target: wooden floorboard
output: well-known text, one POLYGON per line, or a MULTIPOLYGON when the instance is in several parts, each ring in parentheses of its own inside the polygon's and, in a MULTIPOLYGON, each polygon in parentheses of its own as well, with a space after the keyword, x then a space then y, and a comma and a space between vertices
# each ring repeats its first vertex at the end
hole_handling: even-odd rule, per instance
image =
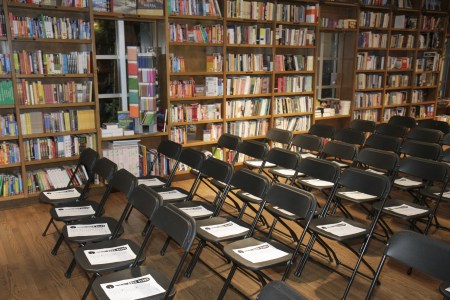
MULTIPOLYGON (((35 204, 28 206, 0 211, 0 299, 80 299, 87 284, 87 277, 78 267, 75 270, 71 279, 65 279, 64 274, 73 254, 64 243, 56 257, 49 254, 58 236, 53 227, 45 238, 41 234, 49 219, 49 205, 35 204)), ((436 288, 441 283, 415 270, 410 276, 406 275, 407 267, 389 260, 384 269, 381 278, 381 285, 376 288, 373 299, 443 299, 436 288)), ((208 249, 202 252, 201 258, 204 262, 208 262, 209 268, 202 263, 198 263, 190 279, 181 276, 176 284, 177 292, 177 299, 196 300, 216 299, 223 285, 223 278, 227 276, 231 265, 208 249)), ((345 278, 324 267, 320 262, 334 268, 334 263, 328 264, 316 254, 312 254, 315 262, 309 261, 301 277, 297 278, 291 273, 286 282, 309 299, 340 299, 347 283, 345 278)), ((166 237, 156 230, 146 251, 147 258, 144 264, 151 264, 172 275, 181 253, 174 245, 170 245, 165 256, 160 256, 159 252, 166 237)), ((225 299, 236 299, 255 298, 260 288, 259 283, 238 271, 233 280, 233 284, 243 295, 229 288, 225 299)), ((134 212, 129 221, 125 223, 125 237, 140 242, 142 238, 140 233, 145 224, 144 219, 134 212)), ((370 284, 368 280, 358 275, 347 299, 364 299, 370 284)), ((366 256, 367 260, 374 269, 378 264, 384 248, 384 243, 372 239, 366 256)), ((119 194, 112 194, 106 206, 107 215, 118 218, 125 204, 123 197, 119 194)), ((355 257, 338 244, 330 242, 336 250, 340 259, 346 264, 354 265, 355 257)), ((442 203, 438 214, 442 223, 450 228, 450 209, 448 203, 442 203)), ((450 242, 450 232, 432 227, 429 235, 437 239, 450 242)), ((388 220, 395 230, 406 229, 406 225, 398 221, 388 220)), ((283 270, 278 269, 266 272, 274 279, 280 279, 283 270)), ((189 187, 191 180, 176 182, 178 186, 189 187)), ((201 188, 200 193, 207 196, 211 194, 207 188, 201 188)), ((351 208, 358 218, 363 216, 357 208, 351 208)), ((337 268, 348 275, 349 271, 342 267, 337 268)), ((234 212, 230 206, 226 205, 225 210, 234 212)), ((367 273, 367 269, 362 265, 361 271, 367 273)), ((95 299, 91 293, 88 299, 95 299)), ((282 239, 282 235, 276 234, 282 239)))

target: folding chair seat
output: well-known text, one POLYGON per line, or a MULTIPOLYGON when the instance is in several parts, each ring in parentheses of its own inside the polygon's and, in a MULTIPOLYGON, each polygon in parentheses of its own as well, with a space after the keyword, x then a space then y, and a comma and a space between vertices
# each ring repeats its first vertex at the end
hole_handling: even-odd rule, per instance
POLYGON ((323 139, 317 136, 308 134, 300 134, 293 137, 291 145, 291 149, 298 152, 302 158, 311 157, 318 157, 323 147, 323 139))
POLYGON ((271 163, 277 166, 269 169, 268 168, 268 173, 272 180, 272 182, 279 182, 282 177, 286 182, 295 180, 297 175, 297 171, 296 169, 297 165, 300 160, 300 155, 296 152, 280 148, 272 148, 268 153, 266 159, 263 164, 263 169, 266 163, 271 163))
POLYGON ((418 123, 418 127, 423 128, 425 128, 439 130, 445 135, 449 133, 450 131, 450 126, 447 122, 430 119, 425 119, 427 120, 423 120, 418 123))
POLYGON ((400 156, 410 156, 433 160, 438 160, 441 155, 441 146, 437 144, 417 141, 408 139, 403 142, 399 152, 400 156))
POLYGON ((270 183, 267 177, 256 173, 246 169, 240 169, 233 174, 230 184, 234 186, 239 191, 235 194, 244 204, 238 217, 226 217, 218 216, 196 221, 197 238, 200 240, 195 251, 192 259, 185 273, 185 277, 190 277, 193 270, 205 246, 209 243, 222 250, 222 243, 244 238, 252 235, 266 202, 264 197, 270 185, 270 183), (246 208, 246 206, 257 205, 259 209, 255 209, 256 213, 251 224, 246 223, 243 218, 246 208), (228 231, 224 231, 223 228, 228 228, 228 231))
POLYGON ((311 134, 320 137, 324 139, 332 139, 334 135, 336 130, 334 126, 329 125, 325 124, 316 123, 312 125, 308 131, 308 134, 311 134))
POLYGON ((335 161, 341 168, 345 168, 351 165, 356 157, 358 153, 358 148, 356 145, 350 144, 343 142, 333 140, 327 142, 324 147, 321 153, 321 158, 335 161))
POLYGON ((335 140, 347 143, 356 145, 360 147, 364 144, 365 138, 365 133, 361 131, 348 128, 344 128, 337 130, 333 138, 335 140))
POLYGON ((114 299, 113 294, 116 288, 125 295, 132 292, 135 293, 139 292, 140 298, 153 299, 172 299, 176 293, 175 285, 196 235, 196 231, 195 220, 178 209, 170 203, 160 207, 156 212, 152 220, 152 226, 157 228, 177 243, 182 250, 182 254, 174 274, 170 278, 166 275, 167 270, 161 271, 150 265, 145 265, 137 266, 139 260, 135 260, 131 268, 112 273, 96 278, 92 285, 92 291, 97 299, 114 299))
MULTIPOLYGON (((348 295, 352 284, 358 272, 360 264, 363 263, 374 275, 375 272, 364 258, 364 256, 381 213, 378 212, 373 215, 369 224, 365 218, 362 222, 342 217, 334 216, 325 216, 312 220, 309 229, 311 233, 311 238, 305 250, 295 275, 300 276, 306 264, 317 237, 322 237, 339 243, 346 247, 357 257, 357 261, 354 267, 344 294, 342 298, 345 299, 348 295), (358 241, 362 241, 357 250, 353 249, 352 245, 356 244, 358 241)), ((340 177, 338 184, 339 188, 347 188, 358 192, 368 197, 376 197, 380 199, 381 204, 384 204, 389 193, 391 185, 388 176, 376 174, 352 167, 343 171, 340 177)), ((334 200, 330 196, 328 202, 334 200)), ((325 206, 329 208, 329 203, 325 206)), ((341 263, 337 261, 338 266, 341 263)))
POLYGON ((424 142, 440 144, 442 143, 443 135, 443 134, 440 130, 430 129, 417 127, 412 129, 406 134, 405 138, 424 142))
POLYGON ((375 130, 374 133, 393 137, 402 138, 407 134, 408 128, 404 126, 394 124, 390 124, 384 123, 378 125, 375 130))
POLYGON ((304 300, 308 299, 304 297, 291 287, 283 281, 272 281, 265 285, 261 290, 258 296, 257 295, 257 300, 271 300, 275 299, 280 300, 304 300))
POLYGON ((415 128, 416 126, 416 122, 415 118, 407 116, 402 116, 396 115, 398 116, 393 116, 389 119, 388 124, 391 124, 403 126, 409 129, 409 130, 415 128))
MULTIPOLYGON (((105 273, 117 271, 128 268, 132 265, 135 260, 140 264, 145 260, 145 250, 152 230, 147 231, 143 240, 140 245, 129 239, 116 239, 119 227, 117 227, 110 240, 101 242, 88 244, 75 250, 74 256, 76 263, 84 272, 92 274, 82 299, 86 299, 90 291, 91 286, 95 279, 105 273)), ((133 190, 128 200, 128 204, 121 217, 118 224, 122 226, 127 211, 131 206, 141 213, 150 223, 156 211, 162 204, 162 200, 158 194, 149 187, 144 185, 140 185, 133 190)))
POLYGON ((429 275, 442 281, 450 282, 450 244, 412 231, 403 231, 394 234, 386 245, 384 253, 365 299, 368 300, 372 298, 374 288, 380 277, 382 270, 387 258, 391 258, 404 264, 414 269, 429 275))
POLYGON ((427 234, 432 222, 449 179, 449 169, 447 164, 426 159, 411 157, 407 157, 400 160, 399 173, 405 176, 405 180, 399 182, 397 178, 393 186, 397 186, 414 187, 407 190, 413 197, 413 202, 402 199, 388 199, 384 205, 380 203, 373 204, 376 210, 382 210, 383 215, 399 218, 409 223, 411 227, 427 234), (419 219, 428 219, 425 227, 422 231, 416 224, 419 219), (428 188, 432 186, 439 186, 440 190, 436 194, 427 192, 428 188), (428 195, 434 201, 434 205, 427 206, 425 200, 428 195))
POLYGON ((387 151, 391 151, 397 153, 399 153, 402 142, 402 139, 399 137, 395 137, 382 134, 374 133, 369 136, 366 140, 364 146, 364 148, 372 148, 387 151))
POLYGON ((238 268, 254 272, 264 286, 268 277, 263 270, 280 266, 284 266, 284 270, 281 281, 286 279, 308 229, 316 207, 316 200, 313 194, 295 187, 286 185, 281 183, 277 183, 269 189, 264 200, 273 208, 272 214, 276 213, 279 218, 293 218, 294 215, 296 220, 302 220, 302 230, 294 249, 275 240, 271 239, 270 235, 259 237, 254 236, 232 242, 224 246, 223 250, 224 256, 231 260, 233 264, 229 274, 218 298, 223 299, 235 273, 238 268))
POLYGON ((350 122, 349 127, 350 129, 357 130, 361 131, 365 133, 372 133, 374 132, 376 127, 376 123, 373 121, 367 120, 355 119, 350 122))
MULTIPOLYGON (((49 204, 56 206, 74 202, 86 198, 94 181, 94 167, 100 155, 94 150, 90 148, 86 148, 80 155, 80 157, 66 188, 54 189, 49 191, 41 192, 39 195, 39 201, 42 203, 49 204), (82 187, 72 186, 75 180, 78 172, 84 168, 86 172, 87 180, 82 187), (74 193, 76 197, 73 197, 74 193)), ((51 218, 42 235, 45 236, 51 224, 55 226, 53 218, 51 218)))

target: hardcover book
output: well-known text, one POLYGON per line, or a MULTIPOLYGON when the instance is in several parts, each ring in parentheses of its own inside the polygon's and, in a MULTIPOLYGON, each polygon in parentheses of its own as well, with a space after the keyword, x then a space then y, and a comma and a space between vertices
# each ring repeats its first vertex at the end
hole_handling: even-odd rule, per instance
POLYGON ((162 16, 164 15, 164 1, 162 0, 137 0, 137 14, 143 15, 162 16))

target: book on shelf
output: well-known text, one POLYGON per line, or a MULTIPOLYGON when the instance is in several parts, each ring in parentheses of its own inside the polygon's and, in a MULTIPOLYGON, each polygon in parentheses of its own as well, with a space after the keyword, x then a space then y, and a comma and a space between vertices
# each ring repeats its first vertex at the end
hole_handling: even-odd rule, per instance
POLYGON ((102 150, 103 152, 103 156, 111 160, 116 163, 119 169, 123 168, 127 170, 135 176, 139 176, 139 144, 140 140, 131 139, 133 140, 125 140, 109 142, 102 150))
POLYGON ((136 5, 137 10, 137 14, 141 15, 162 16, 164 15, 164 1, 162 0, 137 0, 137 7, 136 5))
POLYGON ((23 184, 21 174, 19 173, 13 174, 15 173, 0 173, 0 195, 1 197, 5 197, 22 194, 23 192, 23 184))
POLYGON ((16 119, 14 114, 9 114, 5 115, 0 115, 0 136, 17 136, 18 134, 18 127, 16 119))
POLYGON ((136 4, 137 6, 136 0, 114 0, 112 1, 113 7, 113 9, 112 9, 114 13, 135 14, 136 14, 136 4))
POLYGON ((109 0, 92 0, 92 7, 94 11, 99 12, 111 12, 111 1, 109 0))
POLYGON ((13 89, 12 81, 10 80, 0 80, 0 108, 2 104, 3 105, 12 105, 15 103, 13 89))
POLYGON ((123 130, 133 130, 134 128, 134 122, 133 118, 130 117, 130 115, 129 111, 118 111, 117 115, 118 117, 118 127, 122 129, 123 130))

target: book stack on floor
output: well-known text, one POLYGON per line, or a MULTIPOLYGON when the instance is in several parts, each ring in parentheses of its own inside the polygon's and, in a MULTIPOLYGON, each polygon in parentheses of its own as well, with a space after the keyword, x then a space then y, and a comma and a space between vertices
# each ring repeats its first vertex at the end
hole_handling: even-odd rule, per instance
MULTIPOLYGON (((29 193, 33 193, 51 189, 59 188, 63 188, 67 186, 72 175, 76 167, 74 166, 64 166, 60 168, 52 168, 30 171, 27 172, 27 178, 26 187, 29 193)), ((87 181, 88 177, 87 173, 84 167, 82 166, 75 175, 75 176, 72 182, 73 186, 78 186, 82 184, 87 181)))

